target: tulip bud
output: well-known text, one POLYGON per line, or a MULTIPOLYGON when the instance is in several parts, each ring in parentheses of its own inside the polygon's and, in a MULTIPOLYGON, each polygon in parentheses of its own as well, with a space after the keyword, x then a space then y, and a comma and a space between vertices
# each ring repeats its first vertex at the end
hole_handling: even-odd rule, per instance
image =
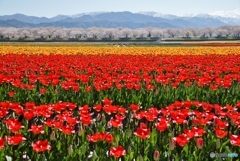
POLYGON ((137 160, 140 161, 144 161, 142 155, 140 155, 137 160))
POLYGON ((56 140, 55 131, 52 131, 51 135, 50 136, 50 140, 56 140))
POLYGON ((99 112, 96 118, 96 121, 100 121, 101 119, 101 114, 99 112))
POLYGON ((218 138, 216 143, 216 147, 218 150, 221 146, 221 143, 219 138, 218 138))
POLYGON ((197 138, 196 141, 196 145, 198 149, 202 149, 203 145, 203 139, 201 138, 197 138))
POLYGON ((171 133, 171 137, 174 137, 175 133, 175 131, 174 129, 171 133))
POLYGON ((128 129, 126 134, 127 138, 131 138, 132 136, 132 130, 128 129))
POLYGON ((128 146, 127 151, 128 154, 130 154, 132 150, 131 146, 128 146))
POLYGON ((68 153, 70 156, 73 152, 73 149, 71 144, 68 149, 68 153))
POLYGON ((234 120, 232 119, 231 118, 230 122, 232 126, 236 125, 234 124, 234 120))
POLYGON ((157 150, 155 150, 154 153, 154 161, 158 161, 160 157, 159 151, 157 150))
POLYGON ((175 140, 173 139, 171 139, 169 145, 170 150, 174 150, 175 148, 175 140))
POLYGON ((78 131, 78 135, 81 136, 84 132, 84 130, 81 124, 78 131))

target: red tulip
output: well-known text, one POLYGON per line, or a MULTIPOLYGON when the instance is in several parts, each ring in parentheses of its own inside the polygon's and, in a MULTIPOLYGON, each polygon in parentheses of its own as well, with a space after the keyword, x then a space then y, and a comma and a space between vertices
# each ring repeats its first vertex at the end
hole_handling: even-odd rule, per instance
POLYGON ((189 139, 190 137, 190 139, 194 137, 195 133, 195 130, 193 128, 192 130, 184 129, 184 132, 189 139))
POLYGON ((34 108, 35 107, 35 103, 33 102, 26 102, 25 104, 25 108, 30 110, 34 108))
POLYGON ((48 119, 45 121, 45 125, 47 125, 49 127, 54 127, 55 125, 55 121, 50 119, 48 119))
POLYGON ((112 134, 106 133, 99 133, 97 132, 92 135, 87 135, 87 138, 89 142, 106 141, 105 140, 109 143, 110 143, 114 140, 114 136, 113 138, 112 134))
POLYGON ((42 88, 40 90, 40 94, 44 95, 46 93, 46 89, 42 88))
POLYGON ((87 92, 90 92, 92 88, 90 87, 92 86, 86 86, 85 89, 87 92))
POLYGON ((151 113, 147 113, 149 112, 145 113, 145 117, 147 121, 152 122, 156 120, 157 118, 157 116, 151 113))
POLYGON ((133 104, 131 104, 130 107, 130 109, 134 112, 138 111, 139 109, 139 105, 133 104))
POLYGON ((138 111, 140 112, 136 113, 133 114, 134 118, 138 119, 139 120, 143 119, 144 116, 145 118, 146 111, 138 111))
POLYGON ((101 141, 104 141, 105 139, 105 135, 106 137, 105 133, 102 132, 98 133, 94 133, 98 135, 98 139, 101 141))
POLYGON ((15 93, 16 92, 10 91, 12 92, 8 92, 8 94, 10 97, 14 97, 15 93))
POLYGON ((103 110, 109 115, 112 113, 117 113, 118 111, 118 107, 117 106, 109 105, 105 105, 104 107, 103 105, 103 110))
POLYGON ((9 102, 0 102, 0 107, 1 107, 6 110, 9 108, 10 104, 9 102))
POLYGON ((93 108, 95 111, 100 112, 102 108, 102 104, 98 104, 93 107, 93 108))
POLYGON ((160 157, 160 154, 158 150, 155 150, 154 153, 154 161, 158 161, 160 157))
POLYGON ((42 125, 31 125, 31 129, 27 130, 33 132, 35 134, 41 134, 39 133, 43 134, 44 132, 44 126, 42 125))
POLYGON ((65 122, 66 120, 70 125, 74 125, 80 122, 77 120, 78 119, 70 116, 66 116, 65 118, 65 122))
POLYGON ((68 135, 71 134, 75 133, 74 126, 67 125, 65 126, 60 127, 60 131, 64 132, 63 133, 68 135))
POLYGON ((9 145, 17 145, 21 143, 23 141, 27 139, 21 135, 23 134, 17 134, 13 136, 8 136, 7 139, 9 145))
POLYGON ((35 115, 33 110, 28 110, 24 112, 24 118, 28 120, 31 120, 34 116, 35 115))
POLYGON ((230 135, 230 143, 235 146, 239 146, 240 148, 240 135, 230 135))
POLYGON ((128 112, 126 108, 123 107, 119 107, 118 110, 119 113, 123 115, 128 112))
POLYGON ((202 136, 205 132, 205 131, 203 127, 193 127, 193 129, 195 133, 195 135, 193 136, 197 137, 202 136))
POLYGON ((189 142, 189 139, 186 134, 180 134, 182 135, 178 135, 178 136, 173 138, 177 143, 178 145, 183 147, 184 146, 189 142))
POLYGON ((136 132, 134 132, 134 134, 142 139, 148 139, 150 136, 150 129, 146 127, 148 126, 144 123, 142 123, 141 122, 140 127, 138 127, 136 132))
POLYGON ((92 120, 90 116, 86 115, 81 115, 80 119, 83 125, 87 126, 92 123, 92 120))
POLYGON ((126 155, 126 150, 121 146, 117 146, 119 147, 111 147, 110 150, 110 156, 115 156, 113 157, 118 158, 122 156, 126 155))
POLYGON ((105 106, 106 105, 111 105, 112 104, 112 100, 111 100, 107 98, 106 98, 102 100, 105 106))
POLYGON ((214 121, 214 122, 217 128, 218 127, 220 129, 226 129, 228 126, 229 125, 228 122, 225 122, 218 118, 217 117, 214 121))
POLYGON ((220 138, 220 139, 225 137, 228 133, 228 131, 225 131, 218 128, 215 128, 215 132, 217 137, 220 138))
POLYGON ((87 135, 87 138, 89 142, 97 142, 99 140, 99 136, 95 134, 93 135, 87 135))
POLYGON ((113 142, 114 138, 112 134, 110 134, 106 133, 105 138, 105 140, 109 143, 113 142))
POLYGON ((203 145, 203 139, 201 138, 197 138, 196 141, 196 145, 198 149, 202 149, 203 145))
POLYGON ((18 132, 21 128, 24 128, 24 126, 22 126, 21 122, 17 121, 19 120, 14 118, 10 118, 4 121, 6 124, 9 130, 14 133, 18 132))
POLYGON ((0 149, 3 149, 4 147, 4 146, 6 139, 4 138, 0 138, 0 149))
POLYGON ((21 115, 22 115, 24 111, 22 106, 18 103, 11 103, 10 105, 10 109, 14 111, 16 114, 21 115))
POLYGON ((166 121, 162 120, 163 121, 160 121, 156 123, 155 122, 155 127, 161 132, 165 131, 168 127, 168 125, 166 121))
POLYGON ((111 119, 109 123, 110 125, 111 126, 116 128, 121 127, 122 127, 122 120, 116 119, 111 119))
POLYGON ((39 141, 32 143, 33 151, 36 152, 43 152, 47 150, 51 150, 51 146, 49 144, 47 140, 40 141, 39 139, 39 141))
POLYGON ((2 108, 0 108, 0 118, 4 118, 8 113, 8 111, 2 108))

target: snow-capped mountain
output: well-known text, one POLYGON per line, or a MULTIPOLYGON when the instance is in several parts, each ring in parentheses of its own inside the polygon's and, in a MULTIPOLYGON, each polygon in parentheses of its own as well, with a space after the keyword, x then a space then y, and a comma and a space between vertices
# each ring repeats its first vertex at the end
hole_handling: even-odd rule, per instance
POLYGON ((58 15, 51 18, 49 18, 53 21, 59 21, 64 19, 69 18, 75 19, 86 15, 95 16, 103 13, 107 13, 106 12, 102 12, 101 11, 97 12, 86 12, 78 14, 70 15, 58 15))
POLYGON ((48 26, 57 27, 62 27, 71 28, 80 27, 85 28, 96 27, 115 28, 119 27, 136 28, 152 27, 169 28, 194 28, 215 27, 231 25, 232 26, 240 25, 240 9, 232 11, 219 11, 207 14, 192 14, 178 15, 164 14, 156 12, 148 12, 144 11, 136 13, 126 11, 122 12, 93 12, 83 13, 72 15, 58 15, 52 18, 31 16, 21 14, 7 15, 0 16, 0 27, 50 27, 48 26))
POLYGON ((181 16, 179 17, 195 17, 208 18, 212 18, 214 17, 208 14, 205 14, 201 13, 199 14, 184 14, 181 16))
POLYGON ((77 18, 81 17, 85 15, 88 15, 93 16, 105 13, 107 12, 101 11, 97 12, 86 12, 78 14, 70 15, 68 16, 72 18, 77 18))
POLYGON ((232 11, 217 11, 209 13, 209 15, 214 16, 222 17, 227 18, 235 18, 240 19, 240 8, 232 11))
POLYGON ((147 15, 147 16, 156 17, 164 18, 171 19, 177 18, 179 16, 168 14, 164 14, 156 12, 150 11, 140 11, 142 12, 138 12, 138 14, 147 15))
POLYGON ((66 18, 69 18, 69 16, 65 15, 58 15, 56 16, 55 16, 51 18, 49 18, 53 21, 58 21, 62 20, 66 18))
POLYGON ((204 13, 194 14, 192 13, 179 15, 165 14, 156 12, 148 11, 150 12, 146 11, 138 12, 140 14, 152 16, 154 17, 169 18, 169 19, 179 17, 198 17, 213 18, 220 17, 225 18, 229 18, 240 19, 240 8, 238 9, 237 9, 230 11, 217 11, 208 13, 204 13))
POLYGON ((185 19, 194 18, 200 18, 213 19, 218 20, 224 23, 231 25, 240 25, 240 8, 232 11, 218 11, 205 14, 204 13, 196 14, 187 14, 177 15, 164 14, 156 12, 139 12, 139 14, 148 15, 148 16, 157 17, 168 19, 185 18, 185 19))

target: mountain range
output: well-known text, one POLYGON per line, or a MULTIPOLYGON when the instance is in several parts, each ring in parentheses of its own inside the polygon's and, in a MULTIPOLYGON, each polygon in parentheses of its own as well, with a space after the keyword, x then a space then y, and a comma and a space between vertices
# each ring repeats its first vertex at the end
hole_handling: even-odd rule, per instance
POLYGON ((207 27, 232 26, 240 25, 240 9, 228 12, 224 11, 213 12, 208 14, 196 14, 182 15, 180 16, 168 14, 163 14, 155 12, 142 12, 134 13, 126 11, 122 12, 96 12, 84 13, 73 15, 58 15, 54 17, 50 18, 44 17, 28 16, 23 14, 19 14, 7 15, 0 16, 0 27, 17 27, 15 28, 30 27, 32 28, 37 27, 53 27, 76 28, 78 27, 83 28, 97 27, 110 28, 124 27, 133 29, 136 28, 152 27, 169 28, 203 28, 207 27))

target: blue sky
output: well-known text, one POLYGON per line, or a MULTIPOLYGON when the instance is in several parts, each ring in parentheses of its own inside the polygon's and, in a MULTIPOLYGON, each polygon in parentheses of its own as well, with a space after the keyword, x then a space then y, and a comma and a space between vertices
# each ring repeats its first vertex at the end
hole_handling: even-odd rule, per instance
POLYGON ((190 14, 207 13, 215 11, 229 11, 240 8, 240 0, 0 0, 0 15, 8 15, 18 13, 35 16, 40 16, 51 17, 55 16, 59 14, 70 15, 76 14, 84 12, 107 11, 129 11, 135 13, 141 11, 153 11, 166 14, 173 14, 177 15, 186 14, 190 14))

